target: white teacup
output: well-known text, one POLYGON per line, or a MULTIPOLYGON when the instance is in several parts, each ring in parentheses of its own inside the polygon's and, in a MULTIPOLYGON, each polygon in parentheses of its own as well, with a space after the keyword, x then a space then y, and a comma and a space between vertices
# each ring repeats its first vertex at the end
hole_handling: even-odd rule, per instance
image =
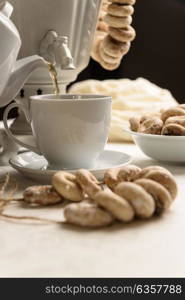
POLYGON ((57 169, 94 168, 97 159, 104 148, 107 141, 111 116, 111 97, 107 96, 93 95, 62 95, 58 96, 52 95, 43 95, 41 96, 31 96, 30 101, 29 110, 17 103, 9 105, 6 109, 4 115, 4 125, 7 133, 12 140, 22 146, 36 153, 45 157, 50 167, 57 169), (23 110, 31 125, 35 144, 29 145, 22 142, 13 135, 8 127, 7 121, 8 115, 10 110, 16 107, 23 110))

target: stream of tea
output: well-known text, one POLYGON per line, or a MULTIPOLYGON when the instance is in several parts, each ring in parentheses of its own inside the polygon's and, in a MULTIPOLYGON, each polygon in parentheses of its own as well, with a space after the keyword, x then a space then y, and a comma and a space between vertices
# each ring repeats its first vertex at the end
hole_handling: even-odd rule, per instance
POLYGON ((51 62, 46 62, 48 66, 50 76, 52 80, 54 87, 54 93, 55 95, 59 95, 60 94, 60 90, 58 82, 58 76, 57 71, 54 65, 55 64, 49 63, 51 62))

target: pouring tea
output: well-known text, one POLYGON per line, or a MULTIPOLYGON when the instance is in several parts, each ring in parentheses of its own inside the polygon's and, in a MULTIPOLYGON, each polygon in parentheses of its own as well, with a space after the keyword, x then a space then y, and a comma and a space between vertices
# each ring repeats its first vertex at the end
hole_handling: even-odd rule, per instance
MULTIPOLYGON (((21 41, 19 33, 17 29, 13 23, 10 19, 13 9, 12 5, 6 1, 0 0, 0 36, 3 41, 0 45, 0 54, 1 52, 0 61, 0 106, 4 106, 13 100, 24 84, 33 71, 39 68, 48 68, 48 65, 42 57, 38 55, 35 55, 24 58, 17 61, 17 57, 21 46, 21 41)), ((60 64, 60 67, 64 69, 74 69, 72 58, 70 51, 67 44, 69 38, 65 37, 60 37, 53 35, 52 45, 53 47, 51 51, 52 57, 54 61, 52 64, 60 64)))

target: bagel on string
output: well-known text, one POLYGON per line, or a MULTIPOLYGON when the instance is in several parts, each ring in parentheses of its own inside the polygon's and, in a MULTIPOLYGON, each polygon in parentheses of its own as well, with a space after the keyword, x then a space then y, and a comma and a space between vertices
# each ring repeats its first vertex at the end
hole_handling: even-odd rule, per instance
POLYGON ((95 37, 94 43, 91 54, 92 58, 100 64, 104 69, 109 70, 114 70, 118 68, 124 55, 126 55, 130 48, 130 43, 135 39, 136 33, 134 29, 131 25, 132 21, 132 16, 134 12, 133 4, 134 5, 136 0, 103 0, 101 9, 100 11, 99 20, 95 37))

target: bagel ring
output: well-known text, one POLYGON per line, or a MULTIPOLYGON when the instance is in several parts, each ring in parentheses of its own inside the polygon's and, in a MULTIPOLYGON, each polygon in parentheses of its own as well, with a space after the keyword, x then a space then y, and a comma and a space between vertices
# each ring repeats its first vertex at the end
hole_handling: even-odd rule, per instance
POLYGON ((170 173, 161 171, 154 170, 156 171, 151 171, 146 174, 143 178, 145 178, 153 180, 159 183, 165 187, 171 195, 173 201, 176 198, 177 194, 177 185, 173 177, 170 173))
POLYGON ((185 127, 185 116, 173 116, 175 117, 171 117, 166 120, 165 125, 172 124, 177 124, 182 126, 185 127))
POLYGON ((172 204, 172 199, 170 194, 166 188, 165 188, 159 183, 150 179, 139 179, 135 181, 135 183, 143 187, 145 190, 147 192, 152 196, 155 202, 156 206, 156 213, 159 214, 160 214, 170 207, 171 202, 172 204))
POLYGON ((103 39, 102 43, 103 49, 104 47, 104 52, 109 55, 118 58, 116 57, 120 57, 120 58, 128 52, 130 48, 130 42, 124 42, 126 43, 119 42, 113 39, 108 35, 103 39))
POLYGON ((79 185, 85 194, 86 193, 89 197, 93 198, 93 197, 97 192, 101 191, 101 187, 100 184, 93 174, 89 171, 84 169, 81 169, 76 172, 76 180, 79 185))
POLYGON ((108 26, 104 21, 100 21, 98 22, 97 31, 108 32, 108 26))
POLYGON ((129 5, 120 5, 116 3, 114 3, 110 4, 107 8, 107 13, 113 16, 122 17, 130 16, 134 13, 134 9, 133 6, 129 5))
POLYGON ((107 14, 104 18, 103 20, 111 27, 118 28, 122 28, 131 24, 132 22, 132 18, 131 16, 123 17, 119 17, 113 16, 109 14, 107 14))
POLYGON ((60 171, 56 173, 55 173, 52 179, 52 184, 53 186, 60 195, 69 200, 74 201, 81 201, 83 198, 83 193, 79 185, 77 184, 75 175, 64 171, 60 171))
POLYGON ((120 62, 120 57, 116 58, 118 57, 109 56, 111 55, 106 54, 102 45, 102 43, 99 48, 99 54, 102 60, 106 62, 107 63, 112 64, 116 64, 120 62))
POLYGON ((104 183, 112 190, 114 190, 118 183, 118 178, 117 178, 119 170, 119 168, 112 168, 114 169, 110 169, 105 172, 104 177, 104 183))
POLYGON ((185 116, 185 110, 183 108, 179 107, 172 107, 162 112, 161 116, 162 122, 163 120, 164 124, 169 117, 178 116, 185 116))
POLYGON ((160 135, 163 127, 163 122, 160 118, 156 117, 152 117, 147 119, 142 123, 141 122, 138 132, 148 134, 160 135))
POLYGON ((129 120, 130 125, 130 129, 133 131, 137 132, 139 130, 140 124, 140 117, 131 117, 129 120))
POLYGON ((150 167, 146 167, 141 170, 136 177, 135 180, 137 179, 144 178, 149 172, 154 171, 160 171, 164 173, 166 173, 170 175, 172 174, 166 169, 160 166, 148 166, 150 167))
POLYGON ((155 203, 151 195, 146 192, 144 188, 132 182, 123 182, 119 184, 118 184, 116 188, 115 189, 116 194, 117 194, 125 199, 131 204, 134 209, 136 216, 140 218, 149 218, 154 214, 155 210, 155 203))
POLYGON ((182 126, 178 124, 168 124, 164 126, 161 133, 162 135, 171 136, 185 136, 185 127, 182 126))
POLYGON ((109 35, 114 39, 121 42, 130 42, 134 40, 136 35, 136 33, 133 27, 131 26, 127 26, 123 28, 119 28, 109 27, 108 32, 109 30, 109 35))
POLYGON ((44 205, 51 205, 59 203, 62 201, 62 197, 58 194, 52 186, 48 185, 43 185, 45 186, 31 186, 25 189, 24 193, 23 194, 24 201, 31 204, 44 205))
POLYGON ((119 170, 117 177, 117 182, 118 184, 125 181, 134 181, 137 176, 141 171, 141 168, 138 167, 134 165, 127 165, 129 166, 125 166, 119 170))
POLYGON ((120 60, 115 63, 109 63, 105 61, 102 59, 100 61, 101 66, 105 69, 111 71, 115 70, 116 69, 120 66, 121 60, 120 60))
POLYGON ((83 201, 79 203, 74 203, 67 205, 64 209, 64 214, 67 223, 76 225, 84 227, 95 228, 104 227, 109 225, 113 223, 114 219, 112 215, 100 208, 94 203, 86 201, 83 201))
POLYGON ((97 38, 95 40, 92 51, 91 52, 91 56, 95 61, 100 62, 101 58, 99 53, 99 49, 100 45, 101 44, 103 40, 103 36, 97 36, 97 38))
POLYGON ((96 194, 93 199, 94 199, 97 204, 101 206, 109 212, 117 219, 120 221, 125 222, 129 222, 133 220, 135 214, 133 209, 129 202, 124 199, 118 195, 112 192, 111 190, 107 189, 96 193, 96 194))

